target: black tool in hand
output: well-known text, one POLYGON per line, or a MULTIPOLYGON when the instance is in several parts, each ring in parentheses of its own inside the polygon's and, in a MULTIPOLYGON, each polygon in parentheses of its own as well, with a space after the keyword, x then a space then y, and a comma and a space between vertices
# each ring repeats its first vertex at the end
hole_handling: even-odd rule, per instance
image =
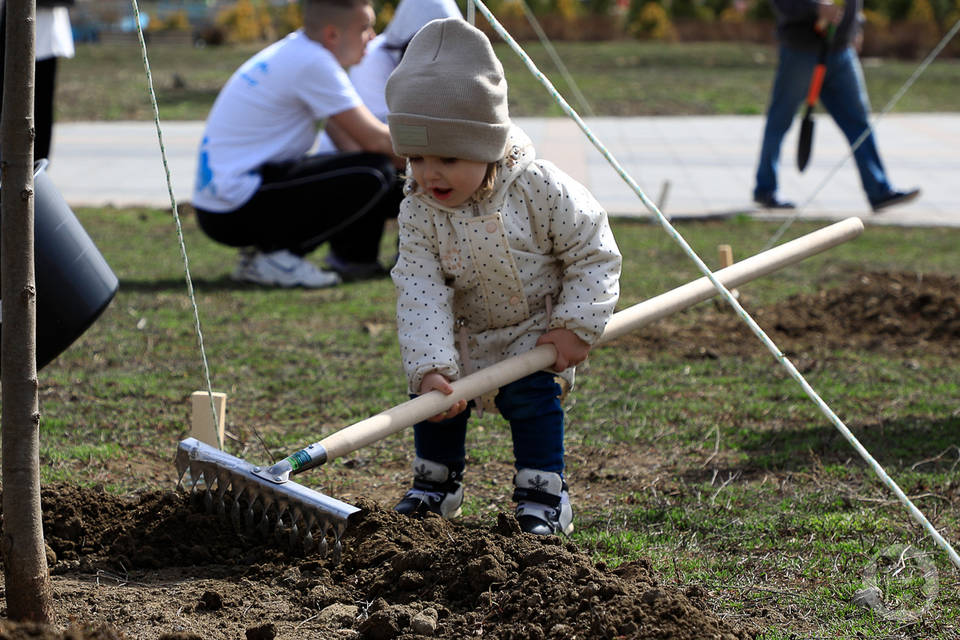
POLYGON ((801 126, 797 154, 797 165, 800 172, 804 171, 809 161, 812 148, 814 125, 812 115, 814 107, 819 97, 826 71, 826 59, 836 26, 831 23, 823 36, 818 61, 812 75, 806 103, 806 107, 801 126))

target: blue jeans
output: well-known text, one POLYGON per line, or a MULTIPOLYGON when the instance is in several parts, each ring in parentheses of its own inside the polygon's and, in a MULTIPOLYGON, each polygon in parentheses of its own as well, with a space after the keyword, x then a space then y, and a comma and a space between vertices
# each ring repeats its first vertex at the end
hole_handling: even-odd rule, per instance
MULTIPOLYGON (((526 468, 561 473, 564 467, 564 415, 560 400, 561 389, 551 373, 540 371, 500 388, 495 400, 496 407, 511 426, 516 469, 526 468)), ((465 448, 466 428, 471 411, 470 407, 453 418, 439 422, 423 421, 414 426, 416 456, 446 465, 451 471, 462 471, 465 465, 465 448)))
MULTIPOLYGON (((769 105, 756 178, 754 198, 775 195, 777 190, 777 173, 782 140, 792 123, 799 107, 805 102, 811 77, 817 62, 817 53, 795 49, 780 45, 779 60, 769 105)), ((869 103, 859 60, 852 46, 828 55, 820 100, 852 146, 869 126, 869 103)), ((864 191, 871 203, 888 194, 892 190, 877 150, 873 133, 867 136, 854 155, 864 191)))

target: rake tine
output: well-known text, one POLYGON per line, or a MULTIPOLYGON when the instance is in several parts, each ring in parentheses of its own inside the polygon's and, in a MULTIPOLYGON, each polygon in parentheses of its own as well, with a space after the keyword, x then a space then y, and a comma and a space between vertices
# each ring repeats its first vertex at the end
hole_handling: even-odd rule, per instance
MULTIPOLYGON (((328 552, 328 542, 325 529, 321 529, 321 538, 318 547, 318 551, 324 558, 328 552)), ((340 557, 339 544, 339 537, 338 535, 337 544, 335 548, 334 560, 338 562, 340 557)))
POLYGON ((299 528, 295 522, 291 527, 289 535, 289 546, 295 549, 300 540, 299 535, 299 528))
POLYGON ((236 530, 243 530, 241 515, 241 508, 240 506, 241 500, 246 492, 246 488, 244 488, 236 495, 232 501, 230 512, 230 520, 236 530))
POLYGON ((283 512, 279 512, 275 522, 273 523, 272 534, 276 544, 281 546, 285 543, 283 529, 284 527, 283 512))
POLYGON ((255 513, 254 511, 255 497, 251 497, 248 501, 248 505, 243 515, 243 529, 247 531, 255 531, 254 523, 255 513))
POLYGON ((307 550, 313 547, 314 540, 313 527, 319 530, 320 543, 317 548, 324 557, 328 553, 327 528, 334 534, 333 560, 338 563, 342 552, 341 537, 352 515, 359 512, 358 508, 291 481, 276 483, 257 475, 260 468, 192 438, 187 438, 179 444, 175 462, 180 476, 179 487, 189 470, 191 491, 196 489, 202 477, 204 488, 203 501, 208 509, 226 517, 239 529, 242 524, 246 530, 257 529, 266 537, 272 534, 296 547, 302 539, 307 550), (257 505, 263 505, 260 520, 255 525, 257 505), (241 502, 247 503, 241 519, 241 502), (228 508, 225 501, 229 498, 234 503, 228 508))
POLYGON ((230 478, 228 473, 222 470, 218 470, 216 474, 217 479, 216 504, 217 514, 224 517, 226 513, 226 493, 231 487, 230 478))
POLYGON ((268 507, 266 504, 262 513, 261 518, 257 526, 256 531, 260 533, 262 537, 266 537, 269 535, 271 528, 271 521, 269 517, 268 511, 268 507))
POLYGON ((317 521, 314 516, 310 515, 306 522, 305 532, 303 543, 305 553, 309 553, 314 547, 314 540, 312 530, 317 521))
POLYGON ((215 510, 217 515, 221 517, 226 517, 226 506, 224 497, 222 492, 217 492, 214 502, 215 510))

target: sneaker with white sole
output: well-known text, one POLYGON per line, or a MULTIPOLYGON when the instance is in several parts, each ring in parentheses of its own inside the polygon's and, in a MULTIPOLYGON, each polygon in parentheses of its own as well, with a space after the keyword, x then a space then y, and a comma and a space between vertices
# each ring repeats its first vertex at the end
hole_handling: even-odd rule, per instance
POLYGON ((258 252, 254 253, 242 252, 237 268, 232 276, 234 280, 259 284, 286 287, 322 288, 338 285, 342 280, 338 274, 320 269, 302 257, 296 255, 287 250, 279 250, 270 253, 258 252))
POLYGON ((415 476, 412 488, 407 491, 403 498, 393 509, 399 513, 418 518, 430 511, 446 519, 454 518, 460 515, 463 498, 462 472, 451 472, 446 465, 417 457, 413 464, 415 476))
POLYGON ((512 500, 518 503, 516 510, 516 517, 521 529, 525 532, 540 535, 551 535, 561 533, 568 536, 574 531, 572 508, 570 504, 567 486, 561 475, 557 473, 530 469, 519 469, 514 478, 515 489, 512 500))

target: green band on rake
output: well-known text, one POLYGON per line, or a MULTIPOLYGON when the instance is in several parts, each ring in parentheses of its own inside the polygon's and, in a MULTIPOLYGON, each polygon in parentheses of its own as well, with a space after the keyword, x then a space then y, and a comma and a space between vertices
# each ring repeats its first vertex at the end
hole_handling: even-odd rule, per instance
POLYGON ((310 456, 305 452, 301 450, 290 456, 286 459, 289 463, 293 471, 299 471, 301 467, 307 465, 311 460, 310 456))

